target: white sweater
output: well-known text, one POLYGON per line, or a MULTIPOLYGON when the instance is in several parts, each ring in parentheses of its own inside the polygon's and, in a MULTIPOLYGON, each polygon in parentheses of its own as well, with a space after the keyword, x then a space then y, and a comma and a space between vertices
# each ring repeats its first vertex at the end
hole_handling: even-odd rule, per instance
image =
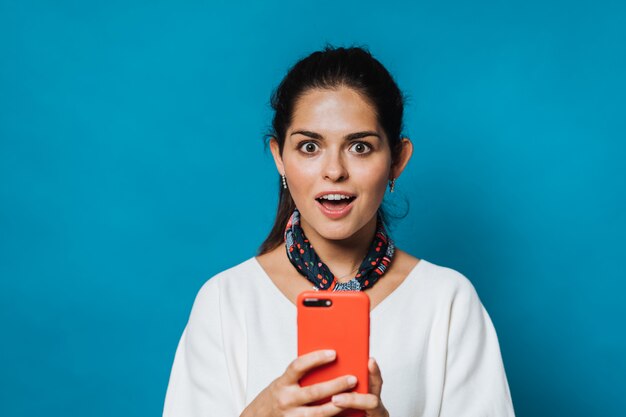
MULTIPOLYGON (((378 361, 383 379, 381 398, 391 417, 514 417, 513 407, 495 330, 471 283, 459 272, 421 260, 396 290, 371 311, 370 354, 378 361)), ((206 282, 197 295, 189 320, 178 345, 165 400, 163 417, 236 417, 269 384, 283 373, 288 364, 297 356, 296 308, 273 283, 254 257, 215 276, 206 282)))

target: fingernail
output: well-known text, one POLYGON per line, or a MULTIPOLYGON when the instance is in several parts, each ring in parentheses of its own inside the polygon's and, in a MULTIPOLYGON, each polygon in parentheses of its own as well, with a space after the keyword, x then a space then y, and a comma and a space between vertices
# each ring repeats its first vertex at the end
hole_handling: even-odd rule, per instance
POLYGON ((345 398, 339 395, 336 395, 332 397, 332 402, 337 405, 341 405, 345 404, 345 398))
POLYGON ((357 383, 357 379, 356 377, 351 375, 347 377, 347 381, 349 385, 355 385, 357 383))
POLYGON ((327 350, 326 349, 325 354, 328 358, 334 358, 336 354, 337 353, 333 350, 327 350))

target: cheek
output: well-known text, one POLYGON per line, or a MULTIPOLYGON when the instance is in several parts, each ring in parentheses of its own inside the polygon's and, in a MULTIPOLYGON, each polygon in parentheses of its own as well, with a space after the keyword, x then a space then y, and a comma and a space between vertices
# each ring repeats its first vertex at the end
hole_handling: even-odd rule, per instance
POLYGON ((314 165, 308 164, 296 163, 289 166, 288 171, 291 177, 295 179, 301 179, 307 181, 316 176, 319 176, 319 170, 314 165))
POLYGON ((318 175, 318 171, 313 165, 298 163, 295 161, 287 160, 284 164, 286 178, 289 185, 292 196, 296 195, 311 188, 312 183, 318 175))
POLYGON ((354 177, 360 179, 359 182, 363 186, 363 191, 367 190, 373 195, 379 196, 380 195, 384 195, 385 190, 388 182, 389 170, 388 164, 382 162, 373 166, 371 165, 365 165, 354 172, 354 177))

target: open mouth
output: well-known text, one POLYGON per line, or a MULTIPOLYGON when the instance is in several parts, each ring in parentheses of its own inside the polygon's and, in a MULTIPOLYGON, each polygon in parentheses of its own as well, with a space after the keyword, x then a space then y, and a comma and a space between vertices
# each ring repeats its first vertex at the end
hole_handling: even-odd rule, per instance
POLYGON ((323 196, 316 199, 322 206, 328 210, 333 211, 339 211, 347 207, 350 203, 356 199, 356 197, 339 194, 328 194, 323 196))

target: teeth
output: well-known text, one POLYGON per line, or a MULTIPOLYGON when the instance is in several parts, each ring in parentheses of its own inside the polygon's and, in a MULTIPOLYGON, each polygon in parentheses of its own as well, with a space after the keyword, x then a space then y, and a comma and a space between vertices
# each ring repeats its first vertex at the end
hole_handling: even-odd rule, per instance
POLYGON ((320 198, 320 199, 333 200, 339 200, 352 198, 350 197, 345 195, 337 194, 328 194, 321 197, 320 198))

